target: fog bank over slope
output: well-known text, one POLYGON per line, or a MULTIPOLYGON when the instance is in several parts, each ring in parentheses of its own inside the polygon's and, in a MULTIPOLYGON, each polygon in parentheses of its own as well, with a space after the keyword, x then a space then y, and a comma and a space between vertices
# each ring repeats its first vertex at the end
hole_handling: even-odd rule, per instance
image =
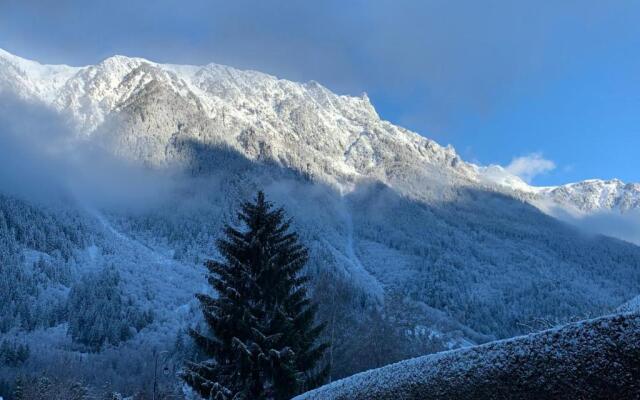
POLYGON ((159 171, 150 169, 137 163, 119 158, 100 145, 84 140, 73 140, 77 135, 75 128, 61 115, 42 104, 20 99, 0 92, 0 158, 2 165, 0 172, 0 191, 40 202, 72 200, 101 207, 127 207, 138 208, 144 205, 149 206, 168 195, 175 185, 176 171, 169 170, 159 171))

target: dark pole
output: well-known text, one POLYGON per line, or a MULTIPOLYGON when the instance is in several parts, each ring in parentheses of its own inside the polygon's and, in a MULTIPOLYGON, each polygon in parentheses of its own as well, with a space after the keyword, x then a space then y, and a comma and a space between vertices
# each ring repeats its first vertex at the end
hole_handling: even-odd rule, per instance
POLYGON ((154 370, 154 375, 153 390, 152 399, 155 400, 156 391, 157 381, 157 367, 158 355, 157 353, 155 357, 154 370))

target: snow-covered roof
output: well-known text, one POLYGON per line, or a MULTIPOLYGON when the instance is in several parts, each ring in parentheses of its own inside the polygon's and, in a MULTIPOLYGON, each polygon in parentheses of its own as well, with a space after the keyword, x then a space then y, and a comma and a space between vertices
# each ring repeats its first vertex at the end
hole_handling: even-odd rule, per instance
POLYGON ((331 400, 350 399, 354 400, 413 399, 514 399, 533 398, 540 399, 563 398, 569 399, 590 398, 606 398, 617 399, 636 398, 640 390, 640 315, 636 313, 614 315, 567 325, 559 328, 470 348, 445 352, 408 360, 381 368, 361 373, 298 396, 295 400, 331 400))

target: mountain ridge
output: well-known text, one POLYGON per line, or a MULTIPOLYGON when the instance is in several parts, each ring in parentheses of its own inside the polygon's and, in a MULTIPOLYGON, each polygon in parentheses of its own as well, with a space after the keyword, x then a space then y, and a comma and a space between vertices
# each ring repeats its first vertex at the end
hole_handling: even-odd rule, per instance
MULTIPOLYGON (((585 213, 612 211, 623 213, 640 208, 640 184, 611 180, 593 179, 551 187, 534 187, 498 166, 481 166, 463 161, 451 146, 442 146, 430 139, 381 119, 365 93, 359 97, 335 94, 315 81, 301 84, 252 70, 241 70, 213 63, 202 66, 155 63, 146 59, 119 55, 109 57, 97 64, 78 67, 59 65, 45 65, 13 55, 0 49, 0 60, 5 60, 4 78, 0 69, 0 85, 24 98, 41 102, 70 118, 82 136, 91 136, 115 114, 119 114, 133 98, 155 83, 161 91, 171 92, 198 111, 196 117, 201 125, 198 140, 202 139, 202 131, 209 129, 227 133, 203 139, 224 142, 253 158, 266 157, 349 190, 355 180, 364 177, 372 177, 388 183, 389 168, 380 168, 380 162, 430 164, 441 173, 452 175, 463 184, 479 185, 500 191, 512 192, 544 210, 540 203, 549 201, 572 212, 585 213), (293 128, 301 124, 321 127, 311 139, 300 138, 293 128), (289 148, 292 142, 304 143, 299 148, 289 148), (318 165, 310 166, 309 159, 318 165)), ((189 125, 190 121, 169 121, 176 126, 157 140, 166 145, 176 132, 189 125)), ((174 160, 149 155, 142 160, 158 166, 174 160)), ((119 154, 127 153, 125 147, 140 140, 129 131, 126 146, 120 143, 119 154)))

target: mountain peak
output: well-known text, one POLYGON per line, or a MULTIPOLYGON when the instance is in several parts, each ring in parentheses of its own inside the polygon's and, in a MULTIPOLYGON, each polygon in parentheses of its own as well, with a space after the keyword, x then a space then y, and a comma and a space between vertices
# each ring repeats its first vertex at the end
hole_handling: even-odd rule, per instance
POLYGON ((152 65, 156 65, 157 64, 146 59, 137 57, 132 57, 121 55, 114 55, 106 58, 97 64, 97 66, 107 66, 111 67, 124 66, 138 66, 144 63, 152 65))

